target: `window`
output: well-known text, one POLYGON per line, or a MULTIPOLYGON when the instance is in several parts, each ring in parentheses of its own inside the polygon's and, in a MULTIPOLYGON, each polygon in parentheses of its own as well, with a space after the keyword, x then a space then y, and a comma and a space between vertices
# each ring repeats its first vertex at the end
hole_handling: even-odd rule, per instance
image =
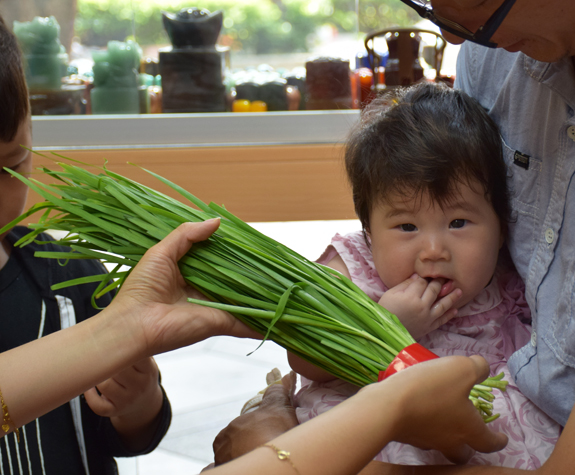
MULTIPOLYGON (((194 54, 170 56, 171 43, 163 21, 164 11, 174 15, 190 4, 186 0, 30 0, 26 2, 11 0, 0 3, 0 12, 8 23, 30 21, 36 16, 44 17, 53 16, 59 26, 61 49, 50 62, 54 74, 63 75, 63 89, 45 81, 48 67, 30 51, 26 54, 29 71, 40 69, 40 82, 29 75, 33 112, 38 115, 88 114, 92 113, 207 112, 313 109, 343 109, 359 107, 361 99, 358 93, 359 77, 352 77, 346 84, 347 64, 353 70, 362 65, 367 66, 363 41, 367 33, 375 29, 415 26, 420 20, 416 13, 397 0, 205 0, 200 6, 212 13, 222 11, 221 32, 218 38, 216 60, 204 51, 194 59, 194 54), (141 58, 139 78, 120 71, 112 83, 121 88, 134 87, 134 92, 115 91, 106 81, 118 68, 105 66, 113 60, 130 66, 134 50, 141 58), (180 80, 192 76, 198 84, 195 100, 190 85, 180 80), (304 78, 307 71, 318 79, 307 92, 304 78), (110 41, 126 42, 135 40, 127 46, 111 46, 112 52, 106 49, 110 41), (334 88, 333 97, 317 96, 317 91, 334 88), (183 66, 189 59, 192 63, 187 69, 183 66), (305 68, 311 57, 317 59, 305 68)), ((380 39, 376 46, 385 53, 386 43, 380 39)), ((204 12, 195 12, 194 17, 208 17, 204 12)))

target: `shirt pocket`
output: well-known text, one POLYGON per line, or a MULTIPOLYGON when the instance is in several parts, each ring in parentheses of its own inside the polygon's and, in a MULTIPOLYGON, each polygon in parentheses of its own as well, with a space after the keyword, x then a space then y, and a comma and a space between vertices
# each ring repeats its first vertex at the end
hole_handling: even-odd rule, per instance
POLYGON ((541 172, 542 166, 541 160, 531 156, 526 163, 526 158, 516 160, 516 150, 510 147, 507 143, 503 142, 503 153, 507 171, 507 182, 509 187, 512 213, 509 228, 509 246, 512 251, 514 261, 518 269, 523 276, 529 265, 529 261, 536 243, 535 237, 538 230, 538 219, 540 203, 541 172))

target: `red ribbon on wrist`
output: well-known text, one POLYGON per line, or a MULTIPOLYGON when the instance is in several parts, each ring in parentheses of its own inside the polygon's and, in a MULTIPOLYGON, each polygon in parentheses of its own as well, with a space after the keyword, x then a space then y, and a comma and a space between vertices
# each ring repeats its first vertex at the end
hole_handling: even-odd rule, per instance
POLYGON ((418 343, 415 343, 408 346, 398 353, 398 355, 394 358, 385 371, 380 371, 378 377, 378 382, 383 380, 392 375, 415 364, 438 358, 438 356, 418 343))

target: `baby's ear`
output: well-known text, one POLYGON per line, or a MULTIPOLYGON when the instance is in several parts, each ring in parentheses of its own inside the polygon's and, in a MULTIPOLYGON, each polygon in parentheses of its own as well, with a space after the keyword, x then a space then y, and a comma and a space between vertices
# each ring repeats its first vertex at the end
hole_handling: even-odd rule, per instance
POLYGON ((363 235, 367 245, 370 247, 371 245, 371 235, 369 227, 363 227, 363 235))

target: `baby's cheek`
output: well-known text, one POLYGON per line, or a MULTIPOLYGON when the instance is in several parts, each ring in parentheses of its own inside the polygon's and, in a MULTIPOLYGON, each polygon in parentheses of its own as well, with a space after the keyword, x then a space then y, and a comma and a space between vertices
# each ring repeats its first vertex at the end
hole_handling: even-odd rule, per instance
POLYGON ((394 246, 395 252, 390 253, 377 250, 372 242, 372 250, 375 268, 380 278, 387 288, 392 288, 410 278, 415 271, 412 257, 401 252, 398 246, 394 246))
POLYGON ((395 268, 396 272, 385 272, 382 274, 378 274, 381 280, 387 289, 393 288, 407 280, 413 275, 414 271, 408 272, 403 272, 402 273, 400 269, 396 269, 395 268))

